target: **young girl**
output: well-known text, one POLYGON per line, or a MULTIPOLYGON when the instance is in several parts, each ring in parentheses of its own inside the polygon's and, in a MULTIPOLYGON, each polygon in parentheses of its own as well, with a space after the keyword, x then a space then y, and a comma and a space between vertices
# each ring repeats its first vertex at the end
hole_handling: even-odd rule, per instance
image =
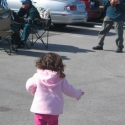
POLYGON ((63 93, 66 95, 76 99, 79 100, 84 93, 80 89, 76 89, 72 87, 73 86, 69 84, 65 77, 65 75, 63 72, 65 67, 60 56, 54 53, 48 53, 44 55, 36 62, 37 71, 32 78, 28 79, 28 80, 26 83, 26 87, 27 91, 31 93, 34 97, 33 102, 31 108, 31 112, 35 113, 35 117, 34 120, 36 125, 58 125, 58 119, 59 115, 63 113, 63 108, 64 102, 63 97, 63 93))

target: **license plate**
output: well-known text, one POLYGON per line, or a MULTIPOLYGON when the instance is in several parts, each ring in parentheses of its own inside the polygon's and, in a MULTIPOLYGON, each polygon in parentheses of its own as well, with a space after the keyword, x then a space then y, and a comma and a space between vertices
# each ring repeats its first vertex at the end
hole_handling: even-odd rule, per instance
POLYGON ((83 5, 79 5, 78 4, 77 9, 79 12, 84 12, 84 8, 83 5))

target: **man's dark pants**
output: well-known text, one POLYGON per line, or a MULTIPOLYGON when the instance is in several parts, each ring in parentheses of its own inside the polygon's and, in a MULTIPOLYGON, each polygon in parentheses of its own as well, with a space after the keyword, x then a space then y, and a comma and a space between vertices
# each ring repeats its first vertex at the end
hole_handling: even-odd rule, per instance
POLYGON ((102 30, 99 32, 98 36, 99 40, 99 44, 97 45, 102 46, 104 45, 104 40, 107 33, 109 32, 113 25, 114 23, 114 27, 116 32, 117 38, 116 39, 116 43, 117 47, 121 48, 122 50, 124 48, 123 41, 124 41, 123 36, 123 28, 124 22, 122 21, 114 21, 108 17, 106 16, 104 19, 102 26, 102 30))

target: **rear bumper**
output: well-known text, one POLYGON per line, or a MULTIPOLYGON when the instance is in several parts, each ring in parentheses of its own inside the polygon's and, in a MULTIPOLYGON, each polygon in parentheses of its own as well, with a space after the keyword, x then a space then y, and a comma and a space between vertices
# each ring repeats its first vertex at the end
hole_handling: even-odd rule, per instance
POLYGON ((87 22, 88 15, 87 12, 83 14, 64 14, 60 15, 62 14, 56 15, 58 14, 54 15, 55 14, 51 15, 51 19, 52 23, 58 23, 69 24, 80 23, 87 22))

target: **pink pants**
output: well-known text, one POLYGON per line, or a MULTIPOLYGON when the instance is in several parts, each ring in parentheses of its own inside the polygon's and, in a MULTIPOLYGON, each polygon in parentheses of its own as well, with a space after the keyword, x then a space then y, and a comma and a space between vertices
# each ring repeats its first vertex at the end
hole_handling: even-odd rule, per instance
POLYGON ((58 125, 58 119, 59 115, 54 115, 40 114, 35 114, 35 116, 34 120, 36 125, 58 125))

